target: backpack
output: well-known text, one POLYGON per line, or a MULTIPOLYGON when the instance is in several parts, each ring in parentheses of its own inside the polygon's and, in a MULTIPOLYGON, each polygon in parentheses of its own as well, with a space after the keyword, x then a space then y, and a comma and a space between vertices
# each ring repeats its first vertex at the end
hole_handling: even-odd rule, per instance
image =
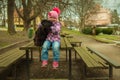
POLYGON ((50 34, 51 30, 51 26, 53 26, 53 23, 51 21, 47 20, 42 20, 41 22, 41 26, 38 26, 40 27, 36 30, 35 35, 33 41, 34 39, 34 45, 36 46, 40 46, 41 47, 46 39, 49 32, 50 34))

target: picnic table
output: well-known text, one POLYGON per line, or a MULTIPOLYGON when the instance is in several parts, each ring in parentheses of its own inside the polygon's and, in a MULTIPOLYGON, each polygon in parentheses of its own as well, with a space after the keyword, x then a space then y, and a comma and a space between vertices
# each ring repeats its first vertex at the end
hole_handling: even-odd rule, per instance
MULTIPOLYGON (((27 64, 27 80, 30 80, 30 76, 29 73, 30 75, 29 64, 29 60, 30 58, 29 57, 31 52, 31 59, 33 55, 32 51, 33 53, 33 50, 37 49, 38 51, 39 49, 40 53, 42 48, 38 46, 35 46, 32 40, 30 43, 25 46, 21 46, 20 49, 21 50, 25 50, 26 54, 27 64)), ((71 61, 72 57, 71 59, 71 54, 72 46, 69 41, 66 37, 61 37, 61 41, 60 50, 67 50, 69 54, 69 63, 68 61, 69 65, 69 72, 68 79, 71 80, 71 68, 72 66, 71 67, 72 62, 71 61)), ((51 49, 51 48, 50 47, 50 49, 51 49)))

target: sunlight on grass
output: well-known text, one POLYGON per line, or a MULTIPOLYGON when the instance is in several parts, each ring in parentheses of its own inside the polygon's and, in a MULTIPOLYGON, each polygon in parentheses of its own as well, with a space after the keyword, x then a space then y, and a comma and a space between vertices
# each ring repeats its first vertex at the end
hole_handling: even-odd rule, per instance
POLYGON ((83 34, 78 31, 72 30, 66 28, 62 28, 62 32, 65 33, 70 34, 81 35, 83 34))
POLYGON ((22 27, 16 27, 16 31, 23 31, 24 28, 22 27))
MULTIPOLYGON (((23 27, 16 27, 15 30, 18 31, 23 31, 23 27)), ((1 27, 0 30, 5 31, 7 31, 8 28, 4 27, 1 27)))
POLYGON ((86 35, 78 31, 72 30, 70 30, 66 28, 62 28, 62 32, 69 34, 72 34, 80 36, 86 36, 91 37, 102 42, 111 43, 113 43, 115 41, 120 41, 120 36, 116 35, 109 35, 105 34, 93 36, 91 35, 86 35))
POLYGON ((113 35, 109 35, 103 34, 105 35, 99 35, 95 37, 103 38, 107 39, 112 40, 120 41, 120 36, 113 35))
POLYGON ((107 43, 114 43, 114 41, 120 41, 120 36, 112 35, 108 35, 104 34, 102 35, 92 36, 93 38, 99 41, 107 43))

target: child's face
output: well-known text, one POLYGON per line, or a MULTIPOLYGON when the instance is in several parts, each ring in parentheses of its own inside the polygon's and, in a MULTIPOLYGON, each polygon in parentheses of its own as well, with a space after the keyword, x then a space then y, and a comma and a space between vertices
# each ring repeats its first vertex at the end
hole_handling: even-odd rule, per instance
POLYGON ((50 17, 47 19, 54 22, 54 21, 58 21, 56 20, 58 19, 50 17))

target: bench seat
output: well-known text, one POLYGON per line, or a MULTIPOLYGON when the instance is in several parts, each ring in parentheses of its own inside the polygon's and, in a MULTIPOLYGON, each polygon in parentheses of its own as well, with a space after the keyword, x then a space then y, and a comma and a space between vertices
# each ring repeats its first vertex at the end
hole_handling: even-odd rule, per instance
POLYGON ((96 55, 94 54, 92 54, 88 51, 84 49, 86 48, 80 47, 74 47, 75 50, 82 59, 86 65, 87 67, 92 68, 107 68, 108 66, 105 61, 96 55))
MULTIPOLYGON (((71 71, 71 51, 73 47, 72 46, 69 41, 66 37, 61 37, 60 40, 61 38, 60 50, 66 50, 66 55, 68 50, 69 56, 69 69, 68 67, 69 71, 69 76, 68 76, 69 80, 72 79, 71 78, 71 74, 72 76, 71 71)), ((39 49, 40 53, 40 61, 41 59, 41 51, 42 47, 37 46, 36 47, 33 43, 32 41, 29 45, 26 46, 22 46, 18 49, 23 50, 25 50, 26 55, 27 59, 28 60, 29 58, 29 53, 32 53, 31 54, 31 58, 33 56, 32 51, 36 49, 39 49), (31 51, 32 52, 30 52, 30 51, 31 51)), ((29 67, 29 61, 28 61, 27 62, 27 78, 31 80, 43 80, 41 79, 30 79, 30 74, 29 76, 30 72, 28 71, 30 71, 29 69, 30 65, 29 67)), ((68 79, 42 79, 45 80, 68 80, 68 79)), ((67 54, 66 56, 66 61, 67 59, 67 54)), ((53 48, 48 49, 50 50, 53 48)))
POLYGON ((76 52, 76 54, 77 52, 79 56, 82 60, 84 64, 83 67, 83 75, 85 79, 101 79, 99 80, 104 79, 109 79, 111 75, 111 68, 109 68, 109 66, 105 60, 95 54, 94 54, 87 50, 87 48, 80 46, 82 47, 74 47, 74 49, 76 52), (91 69, 89 68, 93 69, 97 69, 95 70, 100 69, 98 70, 105 69, 110 69, 108 70, 109 72, 109 76, 102 76, 98 77, 92 76, 94 77, 88 77, 87 73, 87 69, 85 68, 91 69))
POLYGON ((0 68, 5 67, 7 67, 11 65, 17 61, 18 60, 26 54, 22 51, 18 49, 20 48, 16 48, 14 49, 13 49, 9 51, 5 52, 5 53, 0 55, 0 68))
MULTIPOLYGON (((16 71, 16 64, 25 54, 23 51, 19 50, 19 48, 15 48, 13 49, 12 49, 0 54, 0 79, 3 80, 4 80, 4 79, 8 74, 10 72, 10 68, 11 70, 13 66, 15 71, 16 71), (15 65, 14 66, 14 64, 15 64, 15 65)), ((18 73, 15 72, 14 76, 15 75, 14 77, 16 78, 16 74, 18 73)))
POLYGON ((109 65, 114 67, 115 68, 120 68, 120 64, 108 57, 104 55, 96 50, 89 47, 87 47, 88 50, 101 58, 105 61, 106 61, 107 65, 108 63, 109 65))

